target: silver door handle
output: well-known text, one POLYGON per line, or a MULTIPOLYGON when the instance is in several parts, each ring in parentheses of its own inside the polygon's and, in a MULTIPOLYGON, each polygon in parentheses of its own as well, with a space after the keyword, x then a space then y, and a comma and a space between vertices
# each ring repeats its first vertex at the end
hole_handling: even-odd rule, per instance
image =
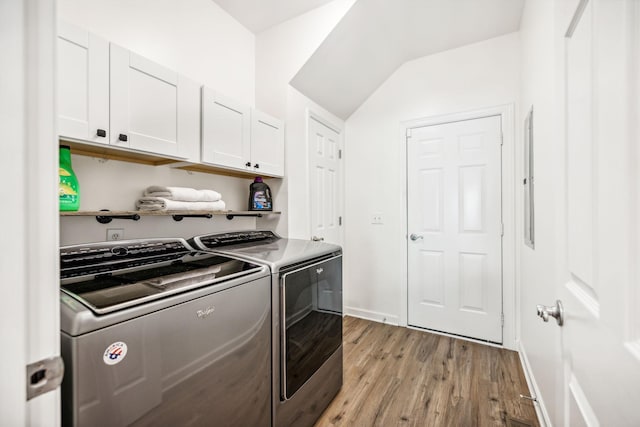
POLYGON ((422 235, 418 235, 414 233, 413 233, 409 236, 412 241, 416 241, 420 239, 423 239, 423 237, 422 235))
POLYGON ((555 306, 551 306, 537 305, 537 315, 542 318, 544 322, 548 322, 550 316, 556 319, 558 325, 562 326, 564 322, 564 311, 563 306, 560 300, 557 300, 555 306))
POLYGON ((314 241, 324 241, 324 238, 322 237, 313 236, 311 240, 314 241))

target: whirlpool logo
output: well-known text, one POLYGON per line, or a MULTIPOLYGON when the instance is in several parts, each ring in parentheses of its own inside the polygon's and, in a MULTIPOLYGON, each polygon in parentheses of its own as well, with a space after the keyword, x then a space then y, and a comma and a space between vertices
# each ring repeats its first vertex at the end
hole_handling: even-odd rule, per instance
POLYGON ((215 311, 215 307, 214 306, 210 306, 202 310, 197 310, 197 312, 196 313, 198 318, 203 319, 209 316, 215 311))

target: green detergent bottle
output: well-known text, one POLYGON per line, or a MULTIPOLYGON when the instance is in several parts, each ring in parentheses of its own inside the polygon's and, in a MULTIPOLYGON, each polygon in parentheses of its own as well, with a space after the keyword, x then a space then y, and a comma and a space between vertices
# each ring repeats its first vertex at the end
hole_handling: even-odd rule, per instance
POLYGON ((60 145, 59 162, 59 199, 60 211, 78 211, 80 204, 80 200, 79 183, 71 165, 71 158, 70 147, 65 145, 60 145))

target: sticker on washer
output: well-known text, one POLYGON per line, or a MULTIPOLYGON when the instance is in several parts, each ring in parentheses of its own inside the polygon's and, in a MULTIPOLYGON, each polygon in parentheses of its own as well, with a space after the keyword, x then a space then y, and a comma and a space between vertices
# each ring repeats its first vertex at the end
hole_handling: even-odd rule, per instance
POLYGON ((114 365, 122 361, 125 357, 127 353, 127 347, 126 343, 122 342, 115 342, 110 345, 105 351, 103 355, 103 360, 105 364, 110 365, 114 365))

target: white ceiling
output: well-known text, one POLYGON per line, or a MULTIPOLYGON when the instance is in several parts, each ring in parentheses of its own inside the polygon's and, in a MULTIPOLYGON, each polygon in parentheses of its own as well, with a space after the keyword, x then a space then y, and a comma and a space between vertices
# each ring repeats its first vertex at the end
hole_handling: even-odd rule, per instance
POLYGON ((291 81, 294 87, 337 116, 346 119, 400 66, 406 61, 495 37, 518 30, 525 0, 358 0, 291 81))
POLYGON ((333 0, 212 0, 216 3, 247 28, 254 33, 258 33, 323 5, 333 0))

